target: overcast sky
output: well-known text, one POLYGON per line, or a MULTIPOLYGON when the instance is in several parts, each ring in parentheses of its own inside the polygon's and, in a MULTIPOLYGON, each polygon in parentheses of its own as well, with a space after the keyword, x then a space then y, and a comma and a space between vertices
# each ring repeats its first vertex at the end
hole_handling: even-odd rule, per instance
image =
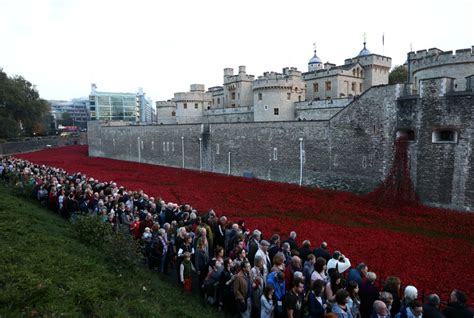
POLYGON ((68 99, 89 95, 91 83, 96 83, 99 91, 135 92, 140 86, 154 100, 172 99, 174 92, 188 91, 191 83, 202 83, 209 87, 223 84, 223 68, 232 66, 236 72, 239 65, 246 65, 248 73, 258 76, 267 71, 278 71, 287 66, 294 66, 303 71, 307 71, 307 63, 313 53, 313 42, 317 44, 318 55, 324 62, 328 61, 340 65, 346 58, 355 57, 362 48, 363 34, 367 34, 367 48, 373 53, 383 54, 382 34, 385 33, 385 55, 392 57, 393 65, 403 64, 411 42, 414 50, 436 47, 443 50, 470 48, 474 43, 474 0, 371 1, 367 0, 327 1, 291 1, 261 0, 217 1, 205 0, 175 1, 35 0, 0 0, 0 67, 9 75, 20 74, 37 86, 42 99, 68 99))

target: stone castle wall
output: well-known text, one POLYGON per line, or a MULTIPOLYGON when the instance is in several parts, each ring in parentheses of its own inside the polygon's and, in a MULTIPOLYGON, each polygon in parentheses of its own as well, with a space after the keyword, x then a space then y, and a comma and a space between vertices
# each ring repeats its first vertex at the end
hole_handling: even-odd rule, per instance
POLYGON ((461 95, 447 92, 444 96, 439 96, 443 85, 438 79, 426 82, 426 95, 422 98, 404 98, 399 94, 405 90, 398 85, 373 87, 336 114, 330 120, 200 124, 149 126, 101 127, 97 123, 89 122, 89 155, 178 167, 193 169, 241 176, 249 174, 261 179, 293 183, 300 182, 300 138, 302 138, 304 168, 302 183, 307 185, 365 193, 375 188, 385 177, 392 166, 393 146, 397 130, 402 128, 415 130, 415 141, 409 145, 411 171, 416 189, 423 201, 432 205, 467 210, 474 210, 474 187, 472 163, 472 154, 474 123, 473 117, 472 92, 461 95), (434 144, 431 139, 433 130, 444 127, 456 128, 459 133, 459 142, 455 144, 434 144))

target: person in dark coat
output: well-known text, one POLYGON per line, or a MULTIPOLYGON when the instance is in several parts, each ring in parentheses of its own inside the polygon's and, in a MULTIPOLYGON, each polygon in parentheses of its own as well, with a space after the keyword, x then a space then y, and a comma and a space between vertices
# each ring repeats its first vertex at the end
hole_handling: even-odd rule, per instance
POLYGON ((295 231, 291 231, 290 234, 289 238, 285 241, 283 241, 289 243, 291 252, 292 251, 295 250, 298 250, 298 245, 296 241, 296 237, 297 235, 295 231))
POLYGON ((435 294, 432 294, 428 296, 428 300, 426 304, 423 305, 423 317, 426 318, 445 318, 445 317, 439 309, 440 304, 440 300, 439 296, 435 294))
POLYGON ((225 248, 225 229, 227 221, 227 217, 223 216, 219 218, 219 220, 214 229, 214 248, 218 246, 225 248))
POLYGON ((302 245, 302 246, 299 251, 299 257, 301 258, 303 262, 307 261, 307 257, 308 255, 313 253, 312 249, 311 248, 311 243, 309 240, 305 240, 302 245))
POLYGON ((391 294, 393 299, 392 304, 390 310, 391 316, 394 317, 400 311, 401 305, 400 294, 401 280, 397 277, 393 276, 389 276, 384 284, 383 291, 388 292, 391 294))
POLYGON ((368 268, 366 264, 364 263, 359 263, 356 268, 354 268, 350 269, 347 279, 347 282, 354 281, 360 286, 361 282, 362 284, 363 279, 366 275, 368 271, 368 268))
POLYGON ((443 314, 448 318, 473 318, 474 314, 473 310, 467 306, 467 299, 466 295, 462 292, 458 290, 454 290, 450 296, 450 300, 447 307, 444 309, 443 314))
POLYGON ((316 257, 316 258, 321 257, 322 257, 328 262, 332 257, 328 250, 326 242, 322 242, 319 248, 315 249, 313 253, 316 257))
POLYGON ((375 301, 379 299, 379 291, 375 284, 376 278, 376 274, 372 272, 367 272, 367 280, 361 283, 359 293, 360 298, 361 302, 360 307, 361 318, 368 318, 371 316, 373 309, 373 305, 375 301))

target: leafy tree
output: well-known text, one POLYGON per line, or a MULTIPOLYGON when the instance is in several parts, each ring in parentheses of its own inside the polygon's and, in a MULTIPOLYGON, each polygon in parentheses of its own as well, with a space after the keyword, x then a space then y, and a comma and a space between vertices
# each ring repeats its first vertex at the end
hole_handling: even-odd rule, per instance
POLYGON ((40 98, 38 93, 31 83, 21 76, 17 76, 9 77, 0 67, 0 121, 2 124, 0 128, 0 137, 17 137, 21 133, 28 136, 39 134, 44 134, 48 129, 44 126, 45 122, 45 117, 49 116, 50 110, 48 102, 40 98))
POLYGON ((65 112, 62 114, 61 120, 57 121, 62 125, 65 126, 69 126, 73 125, 74 122, 72 117, 69 113, 65 112))
POLYGON ((408 75, 406 67, 404 65, 400 65, 395 67, 390 71, 389 76, 389 84, 407 83, 407 77, 408 75))

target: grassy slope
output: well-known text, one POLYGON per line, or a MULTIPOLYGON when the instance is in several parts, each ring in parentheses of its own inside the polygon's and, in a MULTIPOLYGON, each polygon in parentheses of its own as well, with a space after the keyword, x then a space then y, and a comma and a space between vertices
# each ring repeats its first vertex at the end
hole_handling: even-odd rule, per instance
POLYGON ((76 238, 70 224, 37 204, 10 194, 11 190, 0 186, 0 317, 35 316, 53 316, 63 315, 67 316, 134 317, 209 317, 218 315, 216 311, 202 306, 194 296, 185 295, 176 287, 160 279, 157 274, 141 268, 133 272, 115 269, 99 251, 81 244, 76 238))

